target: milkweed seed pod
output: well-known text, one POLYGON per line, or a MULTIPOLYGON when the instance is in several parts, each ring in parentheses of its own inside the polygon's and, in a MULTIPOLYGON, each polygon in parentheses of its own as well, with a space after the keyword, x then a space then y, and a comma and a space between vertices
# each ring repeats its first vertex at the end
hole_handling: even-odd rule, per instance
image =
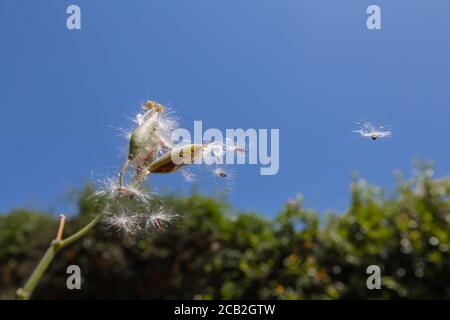
POLYGON ((191 164, 201 159, 202 159, 205 149, 209 146, 202 144, 192 144, 184 146, 175 149, 170 152, 168 152, 159 158, 153 161, 148 167, 148 173, 171 173, 176 171, 182 168, 183 166, 191 164))
POLYGON ((155 133, 158 127, 160 116, 160 111, 152 110, 147 112, 138 119, 139 125, 134 131, 131 136, 130 141, 128 157, 128 160, 141 160, 141 161, 153 159, 156 155, 159 140, 155 137, 155 133))

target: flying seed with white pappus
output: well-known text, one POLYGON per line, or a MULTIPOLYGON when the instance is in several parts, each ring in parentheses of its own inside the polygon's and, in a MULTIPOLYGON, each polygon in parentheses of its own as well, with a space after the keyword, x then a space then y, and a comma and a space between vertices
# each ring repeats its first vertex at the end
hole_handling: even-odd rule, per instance
POLYGON ((373 140, 374 141, 378 139, 379 138, 388 138, 392 136, 392 131, 387 129, 385 126, 377 126, 367 121, 362 123, 356 123, 358 124, 360 128, 352 131, 357 134, 364 138, 369 138, 373 140))

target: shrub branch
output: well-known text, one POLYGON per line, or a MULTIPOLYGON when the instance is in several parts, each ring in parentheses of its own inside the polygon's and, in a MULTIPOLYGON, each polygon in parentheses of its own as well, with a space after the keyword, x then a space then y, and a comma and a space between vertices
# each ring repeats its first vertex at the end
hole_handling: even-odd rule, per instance
POLYGON ((16 295, 17 299, 24 300, 28 300, 48 267, 53 260, 57 252, 67 246, 78 240, 86 235, 98 224, 102 217, 102 214, 98 214, 95 218, 80 230, 69 237, 61 241, 62 234, 62 230, 64 226, 64 218, 61 217, 60 225, 58 231, 57 237, 51 243, 49 247, 44 255, 26 282, 24 287, 17 290, 16 295))

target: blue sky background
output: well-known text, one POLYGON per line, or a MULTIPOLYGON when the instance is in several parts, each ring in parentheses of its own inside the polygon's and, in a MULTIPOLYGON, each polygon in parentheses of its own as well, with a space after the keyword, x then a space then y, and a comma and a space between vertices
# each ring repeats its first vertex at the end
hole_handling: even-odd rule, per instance
MULTIPOLYGON (((184 127, 192 128, 194 120, 203 120, 204 127, 225 128, 280 128, 280 173, 274 176, 260 176, 257 166, 241 166, 233 168, 236 178, 228 199, 239 208, 260 211, 270 216, 276 213, 285 201, 300 192, 304 194, 306 207, 341 210, 348 206, 351 173, 357 171, 370 182, 392 189, 395 184, 392 171, 398 169, 410 176, 414 158, 435 160, 437 176, 449 174, 450 64, 450 2, 446 0, 421 1, 301 0, 196 0, 36 1, 2 0, 0 4, 0 134, 1 156, 0 212, 19 207, 35 207, 57 211, 70 203, 65 195, 73 188, 82 186, 86 181, 114 174, 124 159, 123 147, 126 142, 118 136, 117 128, 130 126, 128 119, 139 109, 140 102, 149 98, 158 100, 175 109, 184 127), (358 140, 352 133, 353 122, 365 115, 375 122, 382 122, 391 126, 395 137, 389 141, 358 140), (366 9, 369 4, 378 4, 382 10, 382 31, 369 31, 366 27, 366 9), (82 31, 66 30, 66 9, 69 4, 78 4, 82 11, 82 31)), ((178 177, 158 176, 151 181, 161 190, 187 192, 193 187, 178 177)), ((198 181, 199 189, 210 194, 218 186, 213 180, 198 181)))

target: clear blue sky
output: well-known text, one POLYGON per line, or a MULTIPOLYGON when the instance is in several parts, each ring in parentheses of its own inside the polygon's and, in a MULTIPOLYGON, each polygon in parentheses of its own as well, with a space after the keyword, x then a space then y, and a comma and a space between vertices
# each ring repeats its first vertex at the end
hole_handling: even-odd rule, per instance
MULTIPOLYGON (((299 192, 304 193, 306 206, 322 210, 347 208, 349 198, 349 186, 352 172, 357 171, 371 182, 392 189, 395 183, 392 173, 396 168, 410 175, 414 158, 435 160, 437 176, 448 175, 450 166, 449 131, 450 107, 450 0, 421 1, 305 0, 186 0, 43 1, 1 0, 0 5, 0 134, 1 156, 0 212, 23 206, 55 210, 66 205, 64 197, 72 187, 81 187, 89 179, 113 174, 125 155, 120 151, 125 142, 118 137, 116 128, 129 126, 127 119, 138 109, 140 101, 150 98, 163 102, 175 109, 184 127, 191 128, 194 120, 203 120, 205 127, 226 128, 280 128, 280 174, 271 177, 261 176, 256 166, 242 166, 234 169, 236 177, 229 199, 237 208, 258 210, 268 215, 276 213, 285 201, 299 192), (389 141, 357 140, 352 133, 353 122, 365 115, 375 122, 390 124, 395 136, 389 141), (65 24, 68 4, 78 4, 82 11, 82 31, 67 31, 65 24), (366 9, 369 4, 378 4, 382 10, 382 31, 369 31, 366 27, 366 9)), ((192 187, 178 177, 159 176, 152 182, 162 190, 188 191, 192 187)), ((200 189, 207 192, 214 182, 199 182, 200 189)))

